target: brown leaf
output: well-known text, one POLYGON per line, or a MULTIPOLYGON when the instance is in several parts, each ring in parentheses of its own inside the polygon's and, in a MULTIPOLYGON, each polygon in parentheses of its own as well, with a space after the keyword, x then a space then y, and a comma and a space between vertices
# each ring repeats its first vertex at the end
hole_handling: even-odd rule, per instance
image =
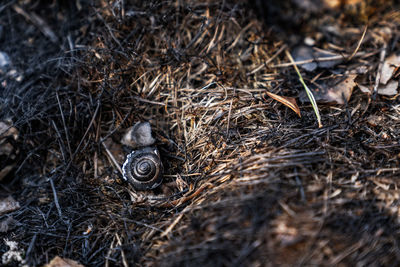
POLYGON ((73 260, 59 257, 60 256, 56 256, 47 264, 43 267, 84 267, 84 266, 73 260))
POLYGON ((392 96, 397 94, 398 92, 397 87, 398 89, 398 81, 395 81, 393 80, 391 81, 385 85, 380 85, 378 88, 378 89, 377 93, 380 95, 392 96))
POLYGON ((341 6, 350 5, 355 5, 360 3, 364 0, 323 0, 324 5, 329 8, 340 8, 341 6))
POLYGON ((349 101, 353 90, 356 84, 354 80, 358 76, 354 74, 351 74, 344 80, 335 86, 328 89, 327 98, 327 102, 335 102, 338 104, 344 104, 344 103, 349 101))
MULTIPOLYGON (((379 95, 392 96, 398 94, 398 88, 399 82, 393 80, 391 81, 385 85, 384 84, 380 84, 378 87, 377 92, 379 95)), ((368 86, 357 84, 357 85, 363 93, 370 95, 373 93, 372 85, 368 87, 368 86)))
POLYGON ((357 85, 361 91, 362 92, 365 94, 370 95, 372 94, 372 89, 371 89, 367 86, 359 84, 357 84, 357 85))
POLYGON ((391 79, 396 68, 398 68, 400 65, 400 55, 393 54, 387 58, 386 59, 383 64, 381 72, 380 84, 387 84, 390 79, 391 79))
POLYGON ((280 96, 272 93, 270 92, 266 92, 267 95, 277 101, 285 105, 291 109, 300 117, 301 117, 300 109, 299 108, 295 99, 296 98, 290 97, 280 96))
MULTIPOLYGON (((317 102, 325 103, 338 104, 343 104, 349 101, 352 94, 353 89, 356 85, 355 78, 358 76, 355 74, 349 74, 343 81, 343 77, 340 77, 340 80, 338 82, 338 77, 328 82, 319 84, 319 88, 311 89, 313 93, 314 97, 317 102)), ((307 96, 302 93, 300 96, 300 100, 304 102, 309 102, 307 96)))

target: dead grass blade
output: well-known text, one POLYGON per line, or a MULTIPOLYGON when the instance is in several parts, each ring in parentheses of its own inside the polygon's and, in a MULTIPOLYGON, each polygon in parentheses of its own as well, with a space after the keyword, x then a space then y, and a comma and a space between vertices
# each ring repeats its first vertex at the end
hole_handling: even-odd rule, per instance
POLYGON ((356 48, 349 58, 348 57, 349 62, 356 54, 360 48, 363 41, 365 37, 368 27, 368 26, 367 24, 364 28, 362 35, 358 43, 356 48))
POLYGON ((300 117, 301 117, 300 109, 299 108, 295 99, 296 98, 291 97, 281 96, 275 94, 267 91, 266 94, 273 99, 283 104, 291 109, 300 117))

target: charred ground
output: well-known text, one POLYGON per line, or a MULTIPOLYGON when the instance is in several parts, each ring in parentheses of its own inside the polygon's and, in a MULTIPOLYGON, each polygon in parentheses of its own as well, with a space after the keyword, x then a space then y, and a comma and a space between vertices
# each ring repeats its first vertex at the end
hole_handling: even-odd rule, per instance
MULTIPOLYGON (((29 265, 43 265, 56 256, 73 259, 88 266, 132 264, 170 266, 202 266, 351 265, 371 266, 396 265, 400 262, 400 230, 399 219, 400 103, 398 97, 364 94, 356 86, 348 102, 342 105, 319 105, 324 128, 318 128, 311 105, 300 103, 301 118, 280 103, 264 96, 266 91, 297 98, 304 89, 284 52, 291 51, 307 37, 313 38, 315 47, 338 51, 347 59, 357 49, 358 55, 331 68, 301 73, 308 83, 356 72, 358 84, 374 87, 383 49, 387 55, 399 52, 400 6, 393 1, 353 1, 359 3, 316 10, 309 6, 300 6, 294 1, 275 2, 203 1, 8 1, 0 5, 1 51, 9 55, 14 72, 4 71, 0 77, 0 120, 11 120, 19 135, 13 142, 18 165, 1 181, 1 197, 13 196, 22 206, 17 210, 0 217, 10 228, 0 236, 18 242, 29 265), (119 143, 124 130, 137 121, 150 121, 165 167, 165 184, 154 192, 137 193, 124 183, 113 159, 119 164, 128 150, 119 143), (366 25, 368 29, 359 50, 357 46, 366 25)), ((3 254, 9 248, 1 242, 0 250, 3 254)))

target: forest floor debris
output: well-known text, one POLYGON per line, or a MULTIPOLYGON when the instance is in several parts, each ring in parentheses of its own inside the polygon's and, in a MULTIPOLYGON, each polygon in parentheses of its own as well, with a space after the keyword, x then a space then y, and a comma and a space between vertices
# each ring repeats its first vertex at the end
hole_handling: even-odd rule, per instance
POLYGON ((400 103, 398 92, 399 67, 394 57, 400 50, 400 5, 395 1, 321 1, 328 5, 322 9, 314 8, 314 1, 152 1, 49 1, 11 0, 0 4, 1 51, 9 57, 14 74, 7 72, 0 74, 0 123, 12 121, 10 126, 17 135, 0 136, 0 152, 12 147, 13 153, 1 153, 0 168, 7 168, 0 183, 0 199, 12 196, 20 207, 1 215, 0 254, 9 255, 11 239, 18 244, 15 250, 21 256, 8 264, 41 266, 58 256, 86 266, 138 265, 185 266, 257 266, 302 265, 383 266, 400 262, 399 178, 400 172, 400 103), (136 191, 122 180, 120 166, 130 150, 120 142, 129 127, 143 121, 149 121, 164 165, 165 174, 162 186, 152 191, 136 191), (310 103, 298 101, 305 90, 293 65, 314 67, 298 71, 305 84, 312 89, 322 87, 330 97, 328 103, 317 103, 323 127, 319 128, 310 103), (290 61, 286 54, 294 54, 296 47, 307 47, 312 53, 290 61), (296 113, 272 98, 265 97, 266 92, 292 100, 287 103, 296 113))

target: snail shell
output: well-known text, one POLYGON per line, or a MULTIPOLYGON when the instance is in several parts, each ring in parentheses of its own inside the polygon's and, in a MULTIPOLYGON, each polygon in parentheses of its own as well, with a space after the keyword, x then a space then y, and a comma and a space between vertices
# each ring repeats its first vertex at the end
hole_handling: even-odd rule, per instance
POLYGON ((132 151, 127 157, 126 161, 123 165, 123 178, 134 186, 135 189, 140 190, 146 190, 153 189, 160 185, 162 181, 163 166, 161 162, 158 150, 154 147, 146 147, 141 149, 132 151))

